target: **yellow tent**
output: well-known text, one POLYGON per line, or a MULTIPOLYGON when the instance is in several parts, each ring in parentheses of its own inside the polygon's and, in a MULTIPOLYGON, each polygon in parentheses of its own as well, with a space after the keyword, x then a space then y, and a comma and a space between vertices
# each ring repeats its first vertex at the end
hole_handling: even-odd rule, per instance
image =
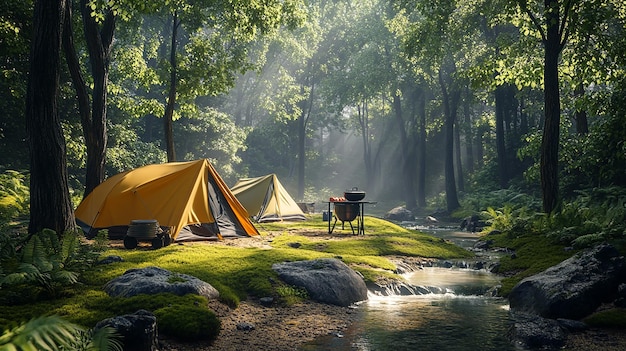
POLYGON ((95 230, 99 229, 128 226, 133 220, 157 220, 160 226, 170 227, 172 240, 199 240, 211 238, 258 235, 258 231, 251 222, 247 212, 230 191, 207 159, 195 161, 148 165, 112 176, 97 187, 84 199, 74 213, 78 223, 88 235, 95 235, 95 230))
POLYGON ((254 178, 241 178, 231 189, 231 191, 254 219, 259 222, 278 221, 285 220, 289 221, 294 220, 306 220, 304 213, 282 185, 275 174, 270 174, 265 176, 254 178))

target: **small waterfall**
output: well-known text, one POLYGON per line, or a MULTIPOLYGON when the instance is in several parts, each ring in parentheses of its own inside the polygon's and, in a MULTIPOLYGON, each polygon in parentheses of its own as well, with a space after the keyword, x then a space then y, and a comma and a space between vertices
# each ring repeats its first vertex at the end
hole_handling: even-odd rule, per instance
POLYGON ((438 294, 454 294, 454 292, 450 289, 434 286, 429 286, 411 285, 407 283, 399 281, 395 281, 384 284, 369 284, 368 287, 369 293, 378 296, 404 296, 415 295, 438 294))

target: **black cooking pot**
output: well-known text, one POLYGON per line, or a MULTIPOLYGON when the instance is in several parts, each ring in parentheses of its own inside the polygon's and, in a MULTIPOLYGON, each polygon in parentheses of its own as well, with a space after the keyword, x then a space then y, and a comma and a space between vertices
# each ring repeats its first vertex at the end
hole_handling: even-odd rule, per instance
POLYGON ((352 190, 346 191, 344 193, 344 197, 349 201, 361 201, 365 196, 365 191, 359 191, 357 187, 353 187, 352 190))

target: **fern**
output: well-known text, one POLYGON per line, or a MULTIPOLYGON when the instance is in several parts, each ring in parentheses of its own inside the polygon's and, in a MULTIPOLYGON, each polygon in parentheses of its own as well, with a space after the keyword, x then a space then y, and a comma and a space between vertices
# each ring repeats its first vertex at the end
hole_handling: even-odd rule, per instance
POLYGON ((32 320, 5 333, 0 336, 0 350, 4 351, 33 350, 62 351, 95 351, 99 350, 122 351, 124 347, 120 341, 121 337, 116 332, 114 328, 108 327, 97 330, 86 330, 57 316, 44 316, 32 320))
POLYGON ((0 286, 8 286, 29 285, 42 288, 51 296, 56 296, 61 288, 78 283, 79 273, 72 268, 83 269, 87 267, 84 261, 77 260, 80 249, 80 241, 76 233, 67 234, 61 242, 53 230, 44 230, 41 232, 33 235, 27 243, 23 245, 17 257, 19 264, 12 267, 10 272, 8 265, 4 264, 7 274, 0 277, 0 286))
POLYGON ((74 339, 77 331, 81 329, 77 326, 64 320, 57 316, 48 316, 34 319, 26 323, 3 334, 0 338, 0 350, 61 350, 65 347, 69 347, 74 339))

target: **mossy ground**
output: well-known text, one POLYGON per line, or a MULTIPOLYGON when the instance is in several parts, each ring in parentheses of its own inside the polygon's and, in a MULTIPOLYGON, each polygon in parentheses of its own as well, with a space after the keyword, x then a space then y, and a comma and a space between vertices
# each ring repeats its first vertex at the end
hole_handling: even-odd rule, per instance
POLYGON ((291 300, 289 296, 284 296, 284 284, 280 283, 275 272, 271 268, 273 263, 331 257, 339 258, 362 273, 367 280, 374 280, 379 276, 393 275, 394 265, 386 256, 406 256, 448 259, 472 256, 469 252, 452 244, 419 232, 406 229, 387 221, 372 217, 365 217, 366 236, 353 236, 349 229, 341 230, 340 223, 331 236, 327 231, 328 222, 322 221, 321 215, 310 215, 307 221, 299 222, 264 224, 258 226, 261 233, 260 238, 235 239, 235 241, 258 240, 264 241, 272 248, 229 245, 228 240, 221 243, 213 242, 174 244, 155 251, 143 246, 133 250, 113 247, 102 253, 101 257, 112 255, 121 256, 125 261, 106 265, 96 265, 87 270, 80 278, 80 283, 76 285, 63 297, 22 305, 1 306, 3 313, 0 319, 0 327, 4 328, 38 316, 56 314, 72 322, 90 327, 100 320, 122 313, 131 313, 141 308, 153 311, 169 305, 194 306, 199 305, 194 297, 160 296, 141 296, 129 299, 112 298, 102 291, 102 286, 108 281, 122 274, 128 269, 157 266, 174 272, 188 274, 210 283, 220 292, 220 300, 233 306, 249 296, 271 296, 291 300), (294 248, 290 243, 300 243, 299 248, 294 248))

